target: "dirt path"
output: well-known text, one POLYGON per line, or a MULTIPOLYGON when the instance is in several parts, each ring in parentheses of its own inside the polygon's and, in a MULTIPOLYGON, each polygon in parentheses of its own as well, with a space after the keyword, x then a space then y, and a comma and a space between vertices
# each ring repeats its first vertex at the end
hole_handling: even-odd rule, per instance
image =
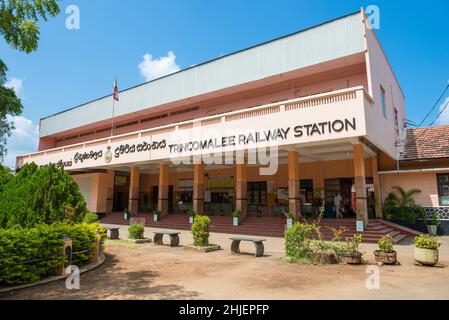
MULTIPOLYGON (((402 266, 386 266, 380 267, 381 290, 368 290, 365 286, 367 266, 356 266, 340 265, 322 266, 302 265, 287 263, 282 258, 282 239, 269 241, 266 257, 256 259, 250 255, 231 255, 226 235, 213 235, 214 242, 223 245, 224 250, 207 254, 188 251, 182 248, 158 247, 152 244, 140 245, 129 245, 122 242, 108 243, 106 252, 107 258, 103 266, 81 276, 81 290, 70 291, 65 288, 65 282, 60 282, 24 290, 0 298, 7 299, 449 299, 449 267, 431 268, 416 266, 413 259, 413 245, 401 246, 397 248, 402 266)), ((449 256, 444 249, 440 259, 443 264, 449 265, 449 256)), ((372 245, 366 245, 366 257, 372 260, 372 245)), ((253 251, 251 246, 243 245, 242 250, 253 251)))

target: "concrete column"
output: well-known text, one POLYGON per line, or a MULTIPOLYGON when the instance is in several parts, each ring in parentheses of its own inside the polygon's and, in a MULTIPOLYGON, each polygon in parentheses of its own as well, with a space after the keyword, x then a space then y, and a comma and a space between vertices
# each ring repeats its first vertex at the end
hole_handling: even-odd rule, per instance
POLYGON ((301 211, 299 193, 300 195, 299 164, 299 155, 297 151, 288 151, 288 163, 289 185, 289 211, 295 219, 301 218, 301 211))
POLYGON ((241 218, 242 220, 246 219, 248 215, 247 208, 247 171, 246 164, 242 163, 243 164, 236 164, 236 197, 235 195, 236 201, 236 209, 241 210, 241 218))
POLYGON ((364 162, 363 145, 359 144, 353 144, 354 162, 354 175, 356 199, 356 205, 357 221, 364 221, 366 227, 369 221, 368 216, 367 201, 366 188, 365 167, 364 162))
POLYGON ((113 211, 114 189, 115 185, 115 171, 113 170, 107 170, 106 183, 106 214, 111 214, 113 211))
POLYGON ((169 177, 169 165, 167 164, 161 164, 160 166, 159 179, 159 184, 158 191, 159 189, 158 198, 158 209, 161 213, 161 216, 164 216, 168 214, 168 199, 169 177))
POLYGON ((194 179, 193 202, 193 209, 197 214, 202 215, 204 214, 204 196, 205 188, 204 190, 205 180, 205 173, 204 164, 194 164, 194 179))
POLYGON ((133 166, 131 169, 130 179, 129 196, 129 200, 128 209, 130 214, 137 214, 138 212, 139 200, 139 193, 140 175, 140 171, 138 167, 133 166))
POLYGON ((371 158, 371 160, 372 172, 374 189, 375 199, 375 208, 376 218, 382 218, 382 208, 381 201, 380 186, 378 170, 378 158, 379 157, 375 156, 371 158))

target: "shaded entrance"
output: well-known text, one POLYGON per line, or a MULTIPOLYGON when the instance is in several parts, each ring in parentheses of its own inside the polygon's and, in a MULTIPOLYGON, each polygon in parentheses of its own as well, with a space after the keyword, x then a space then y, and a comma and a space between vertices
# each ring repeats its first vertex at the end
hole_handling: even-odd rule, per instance
POLYGON ((129 173, 123 172, 119 172, 121 173, 116 173, 114 180, 114 187, 113 210, 116 212, 122 212, 128 207, 129 199, 130 177, 129 173))

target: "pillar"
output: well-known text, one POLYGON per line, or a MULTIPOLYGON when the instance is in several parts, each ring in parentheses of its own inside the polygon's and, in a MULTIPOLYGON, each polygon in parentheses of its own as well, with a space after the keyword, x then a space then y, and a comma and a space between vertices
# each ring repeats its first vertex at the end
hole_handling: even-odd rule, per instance
POLYGON ((204 195, 205 173, 204 164, 194 164, 194 179, 193 202, 193 211, 200 215, 204 214, 204 195))
POLYGON ((382 218, 382 208, 381 201, 380 186, 378 170, 378 158, 379 157, 375 156, 371 158, 372 173, 375 199, 375 208, 376 218, 382 218))
POLYGON ((106 214, 111 214, 113 211, 114 190, 115 182, 115 171, 113 170, 107 170, 107 174, 106 181, 107 179, 106 185, 107 183, 106 190, 106 214))
POLYGON ((161 216, 164 216, 168 214, 168 199, 169 177, 169 165, 167 164, 162 164, 160 165, 159 176, 159 184, 158 191, 159 189, 158 198, 158 209, 161 213, 161 216))
POLYGON ((241 211, 241 218, 242 220, 246 219, 248 215, 247 208, 247 169, 245 163, 240 163, 242 164, 236 163, 236 168, 236 209, 241 211))
POLYGON ((138 213, 139 199, 139 193, 140 175, 140 171, 138 167, 133 166, 131 169, 130 179, 129 196, 128 208, 129 212, 131 215, 136 214, 138 213))
POLYGON ((357 221, 364 221, 365 227, 368 223, 368 211, 367 206, 366 185, 365 170, 363 148, 362 144, 353 144, 354 162, 354 172, 355 190, 357 221))
POLYGON ((292 216, 296 219, 301 218, 301 210, 299 194, 300 192, 299 167, 299 155, 297 151, 291 150, 288 153, 288 164, 289 186, 289 211, 292 216))

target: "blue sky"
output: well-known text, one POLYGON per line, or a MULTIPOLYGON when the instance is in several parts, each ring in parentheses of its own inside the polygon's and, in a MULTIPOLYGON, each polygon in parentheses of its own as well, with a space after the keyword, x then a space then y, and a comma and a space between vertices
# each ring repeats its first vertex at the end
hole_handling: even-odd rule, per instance
MULTIPOLYGON (((244 0, 213 1, 199 0, 160 1, 136 0, 122 1, 118 0, 64 1, 60 4, 61 14, 41 25, 41 38, 38 52, 25 54, 10 48, 0 38, 0 57, 9 67, 8 79, 10 85, 15 87, 22 98, 25 109, 22 117, 16 121, 17 130, 8 142, 9 154, 4 163, 13 165, 16 154, 34 151, 37 138, 36 126, 41 118, 88 101, 111 93, 114 76, 118 78, 120 90, 135 85, 168 70, 173 71, 179 68, 185 68, 198 63, 353 12, 372 4, 380 7, 381 25, 377 33, 407 98, 408 119, 419 122, 430 109, 449 81, 449 24, 447 20, 448 0, 422 2, 406 1, 366 1, 346 0, 342 1, 244 0), (70 5, 77 5, 80 10, 80 30, 67 30, 65 8, 70 5)), ((438 123, 449 123, 449 111, 441 119, 438 123)), ((430 119, 436 117, 437 109, 430 119)))

